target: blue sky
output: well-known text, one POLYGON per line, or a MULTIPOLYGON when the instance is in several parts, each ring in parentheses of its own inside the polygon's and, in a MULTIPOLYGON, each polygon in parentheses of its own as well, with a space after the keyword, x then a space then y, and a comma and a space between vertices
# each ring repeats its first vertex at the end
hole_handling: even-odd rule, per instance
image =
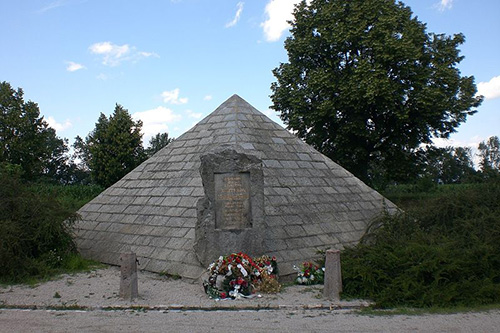
MULTIPOLYGON (((1 28, 0 81, 9 81, 14 88, 23 87, 26 100, 37 102, 42 114, 59 135, 72 141, 77 134, 84 137, 92 130, 101 112, 109 116, 117 103, 122 105, 137 119, 142 119, 145 142, 154 134, 167 131, 173 138, 182 134, 236 92, 255 107, 279 123, 279 117, 270 109, 270 85, 275 79, 270 71, 288 59, 282 43, 288 34, 287 19, 291 19, 292 6, 298 0, 145 0, 141 1, 109 0, 28 0, 18 1, 0 0, 1 28)), ((439 145, 468 145, 473 146, 493 135, 500 135, 500 0, 406 0, 405 4, 410 6, 420 21, 427 23, 428 32, 451 34, 463 32, 467 42, 460 48, 465 58, 459 66, 463 75, 474 75, 480 91, 486 97, 477 114, 469 118, 448 141, 438 140, 439 145)))

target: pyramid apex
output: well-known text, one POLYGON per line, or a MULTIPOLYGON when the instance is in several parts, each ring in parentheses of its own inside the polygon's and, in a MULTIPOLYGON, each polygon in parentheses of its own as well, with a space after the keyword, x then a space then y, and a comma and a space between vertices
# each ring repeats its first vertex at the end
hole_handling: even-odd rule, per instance
POLYGON ((247 103, 249 102, 247 102, 241 97, 237 94, 234 94, 226 100, 223 104, 229 102, 240 102, 242 101, 247 103))
POLYGON ((249 103, 237 94, 233 94, 233 95, 223 102, 217 109, 207 116, 207 119, 214 115, 241 113, 258 114, 264 116, 261 112, 256 109, 249 103))

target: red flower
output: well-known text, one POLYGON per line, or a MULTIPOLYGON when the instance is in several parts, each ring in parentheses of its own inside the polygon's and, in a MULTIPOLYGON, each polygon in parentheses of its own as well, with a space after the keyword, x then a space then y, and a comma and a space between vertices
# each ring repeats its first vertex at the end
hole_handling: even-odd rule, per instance
POLYGON ((224 299, 225 297, 226 299, 227 295, 225 292, 221 292, 220 294, 220 298, 224 299))

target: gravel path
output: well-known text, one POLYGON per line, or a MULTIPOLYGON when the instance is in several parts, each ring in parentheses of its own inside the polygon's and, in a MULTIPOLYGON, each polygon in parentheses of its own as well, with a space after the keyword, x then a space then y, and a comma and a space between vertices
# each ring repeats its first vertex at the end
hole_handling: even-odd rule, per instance
POLYGON ((64 275, 60 279, 41 284, 35 287, 15 286, 0 288, 0 332, 198 332, 217 331, 226 332, 287 332, 292 331, 323 332, 327 331, 346 332, 500 332, 500 310, 486 312, 443 315, 406 316, 401 315, 385 316, 370 316, 358 314, 354 309, 368 305, 362 301, 332 303, 322 300, 319 287, 292 286, 275 295, 263 295, 259 298, 230 301, 216 301, 208 299, 200 285, 172 279, 148 272, 139 272, 139 298, 133 301, 122 300, 118 296, 120 272, 117 266, 74 275, 64 275))
POLYGON ((286 287, 284 291, 277 294, 266 294, 259 298, 217 301, 209 299, 205 293, 201 284, 188 282, 181 279, 177 280, 149 272, 138 271, 138 282, 139 298, 132 301, 119 298, 120 271, 118 267, 111 267, 73 275, 64 275, 59 279, 41 284, 33 288, 28 286, 17 285, 4 288, 0 288, 0 305, 11 307, 65 308, 88 308, 95 309, 111 307, 119 308, 142 307, 168 309, 188 309, 239 308, 243 309, 284 308, 321 308, 340 307, 349 308, 369 305, 367 302, 359 301, 333 303, 321 299, 320 286, 294 286, 286 287))

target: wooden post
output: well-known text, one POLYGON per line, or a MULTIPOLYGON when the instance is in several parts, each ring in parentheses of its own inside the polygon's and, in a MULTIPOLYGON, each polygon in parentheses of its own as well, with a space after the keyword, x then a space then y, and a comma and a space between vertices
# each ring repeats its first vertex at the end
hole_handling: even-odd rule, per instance
POLYGON ((120 256, 121 270, 121 274, 120 289, 119 294, 121 298, 131 300, 138 297, 138 290, 137 267, 137 258, 135 253, 129 252, 131 253, 122 253, 120 256))
POLYGON ((329 300, 336 301, 340 301, 340 293, 342 290, 341 265, 340 260, 340 250, 327 250, 326 253, 325 265, 324 280, 324 284, 323 297, 329 300))

